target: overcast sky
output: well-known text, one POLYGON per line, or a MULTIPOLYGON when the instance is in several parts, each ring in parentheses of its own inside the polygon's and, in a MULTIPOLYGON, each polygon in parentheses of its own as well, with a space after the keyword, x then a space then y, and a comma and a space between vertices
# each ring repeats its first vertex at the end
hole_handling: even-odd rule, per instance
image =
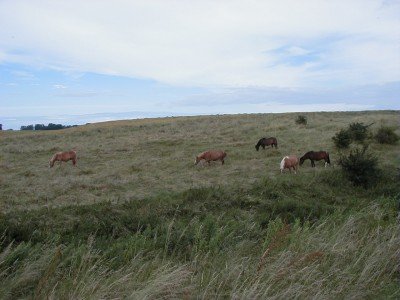
POLYGON ((262 112, 386 109, 400 109, 400 1, 359 0, 331 1, 165 1, 67 1, 1 0, 0 5, 0 122, 6 128, 18 128, 23 125, 48 121, 66 124, 70 122, 80 123, 126 117, 262 112))

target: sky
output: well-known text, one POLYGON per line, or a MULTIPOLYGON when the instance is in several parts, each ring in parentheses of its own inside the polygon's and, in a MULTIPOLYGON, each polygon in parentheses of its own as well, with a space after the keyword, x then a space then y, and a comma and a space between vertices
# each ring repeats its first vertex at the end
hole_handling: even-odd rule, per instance
POLYGON ((400 0, 272 1, 188 1, 131 1, 125 0, 105 1, 69 1, 0 0, 0 121, 5 129, 19 129, 21 125, 44 123, 80 124, 117 119, 208 114, 325 111, 400 109, 400 0))

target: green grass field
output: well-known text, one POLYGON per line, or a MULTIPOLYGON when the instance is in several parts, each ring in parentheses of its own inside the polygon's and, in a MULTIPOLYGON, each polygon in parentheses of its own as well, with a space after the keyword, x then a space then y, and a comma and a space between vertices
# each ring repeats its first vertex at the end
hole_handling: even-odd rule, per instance
POLYGON ((334 147, 331 136, 352 122, 375 123, 370 129, 373 134, 381 125, 394 127, 399 135, 399 111, 373 111, 369 112, 306 113, 308 125, 295 125, 296 114, 255 114, 168 118, 106 122, 57 131, 24 132, 0 131, 0 298, 101 299, 129 298, 136 299, 176 298, 181 299, 205 298, 262 299, 269 298, 399 298, 399 244, 397 207, 400 195, 398 166, 400 166, 399 145, 380 145, 371 138, 369 149, 379 160, 382 176, 378 184, 366 189, 353 186, 345 177, 337 164, 340 154, 334 147), (329 150, 333 167, 324 168, 323 162, 317 162, 314 169, 307 160, 297 174, 280 174, 279 164, 283 156, 290 154, 300 156, 310 150, 329 150), (217 161, 209 166, 194 166, 195 155, 209 149, 221 149, 228 153, 224 166, 217 161), (48 168, 49 159, 56 151, 76 149, 78 156, 77 168, 70 162, 48 168), (276 136, 279 144, 278 149, 254 150, 258 138, 276 136))

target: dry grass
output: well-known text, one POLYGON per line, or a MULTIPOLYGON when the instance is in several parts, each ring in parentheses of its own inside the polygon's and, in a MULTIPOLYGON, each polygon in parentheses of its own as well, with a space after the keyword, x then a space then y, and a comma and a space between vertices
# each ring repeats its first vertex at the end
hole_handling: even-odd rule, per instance
MULTIPOLYGON (((347 126, 349 122, 362 122, 397 126, 398 112, 357 112, 352 113, 307 113, 308 125, 304 127, 295 124, 296 114, 269 114, 212 116, 150 119, 100 123, 58 131, 24 132, 1 132, 0 150, 2 154, 0 162, 1 174, 0 208, 4 211, 19 209, 85 204, 105 201, 120 202, 152 196, 165 191, 182 191, 192 187, 209 186, 234 186, 249 187, 261 177, 277 177, 281 156, 289 154, 301 155, 310 150, 328 150, 335 165, 338 155, 332 144, 331 138, 339 128, 347 126), (228 152, 226 164, 222 167, 216 163, 209 167, 193 166, 194 155, 208 149, 222 149, 228 152), (72 168, 70 163, 48 169, 48 161, 55 151, 76 149, 78 153, 78 168, 72 168), (256 152, 254 146, 259 138, 265 136, 274 136, 278 138, 279 148, 256 152)), ((398 146, 386 147, 374 143, 372 147, 375 152, 385 148, 385 155, 396 157, 398 146)), ((321 164, 317 164, 317 168, 313 171, 306 163, 299 172, 322 172, 321 164)), ((383 164, 392 164, 394 160, 383 160, 383 164)), ((399 159, 395 157, 395 163, 400 163, 399 159)))

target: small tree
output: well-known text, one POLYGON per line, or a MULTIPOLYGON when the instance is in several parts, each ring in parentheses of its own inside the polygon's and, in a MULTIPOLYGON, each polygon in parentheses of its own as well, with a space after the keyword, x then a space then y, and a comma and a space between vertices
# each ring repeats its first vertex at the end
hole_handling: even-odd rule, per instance
POLYGON ((339 163, 348 179, 356 186, 363 186, 365 189, 372 185, 376 182, 380 175, 380 171, 378 168, 378 161, 376 157, 367 152, 367 145, 361 149, 356 149, 350 152, 349 156, 342 156, 339 161, 339 163))
POLYGON ((382 126, 382 127, 378 129, 377 133, 375 134, 375 138, 378 143, 383 144, 396 144, 399 139, 399 136, 395 133, 393 128, 387 127, 382 126))
POLYGON ((297 123, 295 124, 303 125, 307 125, 307 117, 303 115, 298 115, 295 121, 297 123))
POLYGON ((32 125, 28 125, 26 126, 22 126, 21 125, 20 130, 33 130, 34 128, 34 126, 32 125))
POLYGON ((333 137, 332 138, 336 147, 339 149, 344 149, 348 148, 352 140, 349 131, 350 130, 342 129, 333 137))

